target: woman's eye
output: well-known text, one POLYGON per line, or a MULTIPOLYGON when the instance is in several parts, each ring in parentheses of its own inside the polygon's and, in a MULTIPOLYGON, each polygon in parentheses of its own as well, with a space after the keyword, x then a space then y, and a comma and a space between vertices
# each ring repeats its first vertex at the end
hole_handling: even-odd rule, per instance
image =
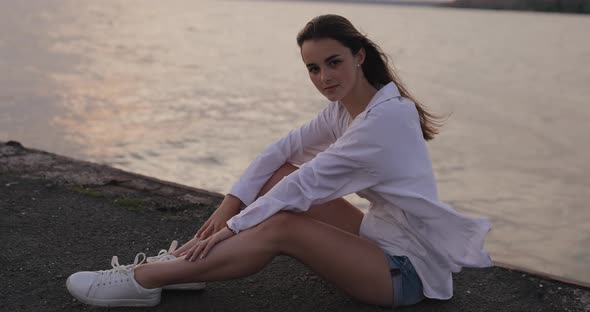
POLYGON ((334 66, 340 63, 342 61, 338 60, 334 60, 329 63, 331 64, 329 65, 334 66))
POLYGON ((311 73, 315 73, 319 70, 318 69, 317 67, 310 67, 312 68, 308 68, 308 71, 311 73))

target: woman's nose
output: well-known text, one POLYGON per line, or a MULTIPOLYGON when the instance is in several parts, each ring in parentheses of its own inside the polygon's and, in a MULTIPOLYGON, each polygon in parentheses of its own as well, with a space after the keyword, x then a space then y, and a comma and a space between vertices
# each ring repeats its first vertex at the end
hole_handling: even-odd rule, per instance
POLYGON ((331 79, 332 74, 329 69, 325 69, 321 71, 321 75, 320 76, 321 80, 323 83, 327 83, 331 81, 332 77, 331 79))

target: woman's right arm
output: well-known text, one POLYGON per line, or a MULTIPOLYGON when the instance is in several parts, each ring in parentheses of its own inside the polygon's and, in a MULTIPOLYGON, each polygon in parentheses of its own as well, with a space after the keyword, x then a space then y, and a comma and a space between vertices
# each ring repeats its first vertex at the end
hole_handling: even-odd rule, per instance
POLYGON ((243 204, 239 207, 242 209, 254 202, 262 187, 274 173, 280 167, 287 162, 289 162, 295 165, 300 165, 314 158, 317 154, 330 146, 337 139, 333 131, 336 118, 337 103, 331 102, 319 113, 315 117, 298 128, 292 130, 286 135, 266 147, 253 161, 238 180, 233 186, 228 193, 240 199, 243 204))

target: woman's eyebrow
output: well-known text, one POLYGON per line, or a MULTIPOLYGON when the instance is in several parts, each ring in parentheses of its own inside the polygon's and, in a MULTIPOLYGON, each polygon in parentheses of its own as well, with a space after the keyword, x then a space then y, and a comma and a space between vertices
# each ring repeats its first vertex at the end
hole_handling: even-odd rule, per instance
POLYGON ((337 57, 341 55, 335 54, 325 59, 324 62, 328 62, 332 59, 337 57))
MULTIPOLYGON (((332 55, 328 57, 324 60, 325 63, 330 61, 332 59, 340 56, 339 54, 335 54, 333 55, 332 55)), ((305 67, 308 67, 316 65, 315 63, 310 63, 305 65, 307 66, 305 67)))

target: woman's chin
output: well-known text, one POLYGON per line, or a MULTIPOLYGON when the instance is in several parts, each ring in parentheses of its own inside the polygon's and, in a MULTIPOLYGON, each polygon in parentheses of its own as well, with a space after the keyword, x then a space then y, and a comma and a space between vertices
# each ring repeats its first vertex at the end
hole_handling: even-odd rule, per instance
POLYGON ((335 94, 328 94, 324 93, 324 95, 328 100, 332 102, 338 101, 342 98, 341 97, 335 94))

